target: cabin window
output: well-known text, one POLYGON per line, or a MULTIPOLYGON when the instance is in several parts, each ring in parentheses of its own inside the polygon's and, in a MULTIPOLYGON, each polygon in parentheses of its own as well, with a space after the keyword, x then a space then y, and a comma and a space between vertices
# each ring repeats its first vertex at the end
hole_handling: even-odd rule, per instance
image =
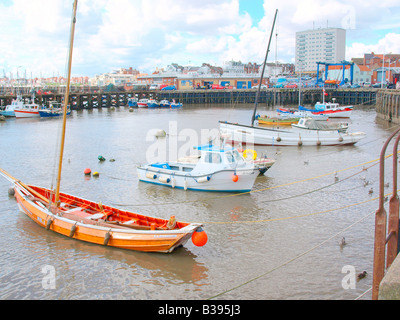
POLYGON ((233 152, 226 152, 226 157, 229 163, 233 163, 239 161, 240 159, 240 153, 239 155, 238 151, 234 150, 233 152))
POLYGON ((218 164, 222 162, 221 157, 219 153, 215 153, 209 152, 205 154, 205 162, 207 163, 218 164))

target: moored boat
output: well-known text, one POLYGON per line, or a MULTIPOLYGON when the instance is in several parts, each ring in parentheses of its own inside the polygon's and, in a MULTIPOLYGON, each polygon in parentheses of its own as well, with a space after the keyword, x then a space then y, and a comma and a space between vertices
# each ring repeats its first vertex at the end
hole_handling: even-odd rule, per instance
POLYGON ((5 110, 0 111, 0 115, 7 117, 15 117, 15 108, 18 107, 22 107, 24 104, 22 97, 19 94, 16 99, 12 101, 10 105, 8 105, 3 109, 5 110))
POLYGON ((160 103, 160 107, 170 108, 171 103, 167 100, 165 99, 163 100, 161 100, 160 103))
POLYGON ((138 166, 137 169, 139 180, 145 182, 179 189, 201 191, 226 192, 249 192, 253 187, 255 180, 259 173, 259 169, 251 163, 245 161, 236 148, 228 146, 221 146, 205 145, 195 147, 200 153, 199 158, 192 161, 173 161, 152 163, 138 166))
POLYGON ((131 107, 138 107, 138 99, 136 98, 129 98, 128 101, 128 106, 131 107))
POLYGON ((140 99, 137 104, 138 107, 141 108, 146 108, 148 107, 148 103, 149 99, 145 98, 141 99, 140 99))
POLYGON ((345 145, 352 145, 365 138, 366 134, 363 132, 354 132, 354 133, 334 131, 316 130, 305 129, 299 130, 293 130, 292 128, 285 130, 275 129, 264 127, 259 127, 228 122, 224 121, 219 121, 221 134, 229 137, 228 141, 236 143, 267 146, 273 145, 276 146, 322 146, 345 145))
POLYGON ((160 105, 158 101, 154 99, 149 99, 147 103, 148 108, 156 108, 160 107, 160 105))

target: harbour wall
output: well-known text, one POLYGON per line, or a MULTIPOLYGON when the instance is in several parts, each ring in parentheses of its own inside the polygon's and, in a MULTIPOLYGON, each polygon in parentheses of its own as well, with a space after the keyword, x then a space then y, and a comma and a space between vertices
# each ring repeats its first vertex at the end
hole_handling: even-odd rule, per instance
MULTIPOLYGON (((69 99, 69 103, 73 110, 97 108, 122 107, 128 105, 128 99, 132 97, 143 98, 154 98, 160 101, 166 99, 171 101, 175 100, 184 104, 226 104, 230 105, 237 104, 251 104, 255 103, 257 93, 257 89, 236 89, 234 90, 225 89, 221 90, 200 90, 148 91, 132 91, 110 92, 96 91, 98 92, 71 92, 69 99)), ((327 95, 324 100, 329 101, 334 99, 341 104, 352 105, 375 105, 377 98, 378 89, 368 88, 360 89, 326 89, 327 95)), ((298 105, 299 97, 299 90, 286 88, 262 89, 259 99, 259 104, 265 104, 268 106, 289 106, 298 105)), ((301 90, 301 99, 302 105, 313 105, 318 101, 322 102, 323 98, 323 93, 321 88, 305 88, 301 90)), ((46 104, 51 101, 62 102, 63 98, 63 93, 53 93, 49 93, 40 95, 35 94, 35 102, 39 104, 46 104)), ((0 105, 3 106, 10 104, 15 97, 11 95, 0 95, 0 105)), ((22 96, 26 99, 30 99, 30 95, 26 94, 22 96)))
POLYGON ((381 119, 386 120, 400 125, 400 90, 378 90, 376 100, 376 105, 377 117, 381 119))

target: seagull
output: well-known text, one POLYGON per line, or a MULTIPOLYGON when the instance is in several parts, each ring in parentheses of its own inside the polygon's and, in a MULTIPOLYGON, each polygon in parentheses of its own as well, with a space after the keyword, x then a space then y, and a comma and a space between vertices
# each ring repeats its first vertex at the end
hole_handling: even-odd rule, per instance
POLYGON ((361 272, 363 273, 358 274, 357 279, 358 277, 358 281, 366 277, 367 273, 366 271, 361 272))
POLYGON ((373 192, 373 188, 371 188, 370 187, 369 194, 372 194, 373 192))
POLYGON ((388 183, 387 182, 384 186, 387 188, 388 188, 390 184, 388 183))
POLYGON ((346 244, 347 246, 347 244, 344 237, 343 237, 340 243, 340 247, 343 248, 346 244))
POLYGON ((335 174, 335 182, 339 181, 339 178, 336 172, 335 174))
POLYGON ((365 181, 364 183, 364 187, 367 187, 365 186, 369 185, 369 181, 365 181))

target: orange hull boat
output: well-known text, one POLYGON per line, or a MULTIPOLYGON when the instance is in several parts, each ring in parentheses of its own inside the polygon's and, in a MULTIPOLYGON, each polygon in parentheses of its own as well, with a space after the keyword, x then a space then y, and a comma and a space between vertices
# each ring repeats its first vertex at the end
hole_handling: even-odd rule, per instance
POLYGON ((62 193, 60 195, 61 205, 57 208, 51 204, 54 197, 54 192, 45 188, 23 185, 15 181, 15 196, 21 210, 35 222, 43 227, 68 237, 96 244, 126 249, 148 252, 159 252, 168 253, 187 242, 196 231, 203 225, 194 223, 174 222, 170 220, 155 218, 121 210, 62 193))

